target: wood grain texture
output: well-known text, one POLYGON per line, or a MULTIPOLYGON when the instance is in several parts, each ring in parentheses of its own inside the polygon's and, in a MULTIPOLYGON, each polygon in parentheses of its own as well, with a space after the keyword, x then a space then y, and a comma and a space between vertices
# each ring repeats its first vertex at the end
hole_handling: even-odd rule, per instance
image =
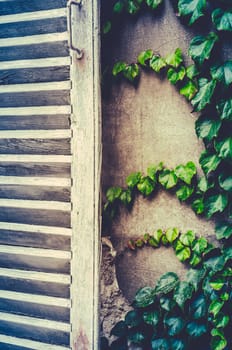
POLYGON ((17 185, 1 185, 0 183, 0 198, 17 199, 39 200, 69 202, 70 200, 70 188, 54 187, 29 186, 17 185))
POLYGON ((66 7, 66 0, 48 0, 44 1, 32 0, 31 1, 21 0, 15 1, 12 0, 8 1, 0 2, 0 11, 1 15, 16 14, 18 13, 29 12, 44 10, 66 7))
POLYGON ((0 19, 0 38, 5 38, 20 37, 30 35, 36 35, 41 34, 54 33, 65 32, 67 29, 67 21, 66 17, 60 17, 56 18, 44 19, 40 20, 26 21, 15 23, 6 23, 2 24, 0 19))
POLYGON ((35 59, 57 57, 64 57, 69 55, 69 50, 67 41, 57 41, 59 42, 54 42, 38 44, 25 45, 5 47, 2 47, 0 51, 0 61, 24 60, 27 59, 35 59))
MULTIPOLYGON (((0 342, 0 349, 9 350, 28 350, 28 349, 28 347, 24 347, 10 344, 8 344, 0 342)), ((29 350, 33 350, 31 349, 29 349, 29 350)))
POLYGON ((70 116, 68 115, 50 115, 39 116, 33 115, 31 116, 8 116, 4 117, 4 116, 0 117, 0 130, 37 130, 43 127, 43 129, 49 130, 56 129, 69 129, 70 125, 70 116))
POLYGON ((59 177, 63 177, 67 178, 70 177, 70 164, 64 163, 54 163, 50 164, 44 163, 28 163, 6 162, 2 162, 1 160, 0 165, 0 176, 43 176, 50 177, 48 176, 54 177, 52 176, 59 177))
MULTIPOLYGON (((10 69, 6 70, 0 70, 0 85, 10 84, 31 83, 39 82, 43 82, 62 81, 69 80, 70 76, 70 70, 69 66, 59 66, 55 67, 35 68, 10 69)), ((0 68, 1 69, 1 65, 0 68)))
POLYGON ((39 139, 28 139, 24 140, 16 139, 0 139, 0 153, 7 154, 35 154, 46 155, 50 154, 59 155, 70 155, 70 140, 68 139, 49 140, 39 139))

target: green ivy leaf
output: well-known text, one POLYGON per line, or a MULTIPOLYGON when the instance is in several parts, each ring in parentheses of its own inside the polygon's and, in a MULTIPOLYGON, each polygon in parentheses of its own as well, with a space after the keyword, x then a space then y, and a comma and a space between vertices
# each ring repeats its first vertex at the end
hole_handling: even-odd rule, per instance
POLYGON ((213 119, 208 117, 209 116, 202 116, 196 121, 195 125, 196 133, 199 138, 206 139, 207 141, 211 141, 213 138, 217 136, 222 123, 220 120, 213 119))
POLYGON ((118 337, 122 337, 126 335, 128 330, 128 328, 125 322, 123 321, 119 321, 112 329, 110 333, 110 335, 113 335, 118 337))
POLYGON ((179 239, 181 243, 182 243, 186 246, 191 246, 196 237, 195 233, 192 231, 190 230, 185 233, 180 235, 179 239))
POLYGON ((178 305, 183 309, 185 302, 192 297, 193 291, 193 285, 185 281, 181 281, 176 288, 174 292, 173 298, 178 305))
POLYGON ((178 68, 181 63, 183 62, 183 58, 181 49, 179 48, 177 48, 174 53, 169 54, 165 59, 166 64, 167 64, 175 68, 178 68))
POLYGON ((223 83, 224 85, 229 86, 232 82, 232 61, 228 61, 221 65, 216 65, 212 67, 211 68, 210 70, 212 78, 218 81, 223 83))
POLYGON ((196 65, 194 64, 191 65, 186 68, 186 76, 191 80, 198 76, 200 72, 199 71, 196 65))
POLYGON ((215 147, 218 153, 219 153, 219 157, 223 158, 224 159, 231 159, 232 157, 232 137, 229 137, 224 140, 219 142, 215 142, 215 147))
POLYGON ((122 61, 115 63, 113 67, 112 72, 113 76, 117 76, 118 74, 122 72, 126 69, 127 65, 125 62, 120 62, 122 61))
POLYGON ((222 173, 221 173, 218 178, 220 187, 226 191, 232 191, 232 176, 228 176, 222 173))
POLYGON ((206 239, 207 238, 201 237, 197 239, 193 242, 192 246, 192 250, 197 254, 202 254, 206 249, 208 245, 208 243, 206 239))
POLYGON ((122 189, 119 187, 112 187, 107 190, 106 195, 107 200, 111 203, 115 201, 117 199, 119 199, 122 192, 122 189))
POLYGON ((153 55, 150 61, 150 68, 154 70, 157 73, 159 73, 162 68, 166 67, 166 63, 164 59, 158 55, 153 55))
POLYGON ((221 212, 223 212, 226 207, 228 203, 228 198, 227 194, 223 194, 219 193, 221 194, 212 195, 208 197, 204 200, 205 212, 207 217, 209 218, 216 213, 221 212))
POLYGON ((152 350, 171 350, 170 345, 168 340, 164 338, 160 338, 152 340, 151 344, 152 348, 152 350))
POLYGON ((142 176, 141 172, 134 172, 136 173, 131 173, 126 179, 126 183, 129 188, 132 189, 140 182, 142 176))
POLYGON ((169 243, 172 243, 173 242, 178 238, 179 234, 179 230, 176 228, 169 228, 166 232, 166 236, 169 243))
POLYGON ((189 247, 183 247, 183 249, 182 250, 176 251, 176 255, 177 257, 181 262, 185 262, 187 260, 191 257, 191 251, 189 247))
POLYGON ((163 0, 146 0, 147 5, 153 9, 154 10, 161 4, 163 0))
POLYGON ((139 310, 132 310, 128 312, 125 317, 125 322, 127 326, 134 327, 139 326, 141 324, 142 320, 141 314, 137 311, 139 310))
POLYGON ((197 36, 192 39, 190 43, 189 50, 189 54, 191 57, 197 64, 202 65, 204 61, 209 59, 213 48, 215 44, 218 40, 218 37, 216 33, 212 32, 205 36, 197 36))
MULTIPOLYGON (((222 256, 215 256, 217 257, 213 257, 204 262, 204 267, 210 270, 215 273, 222 270, 226 262, 224 257, 222 256)), ((212 289, 211 290, 212 292, 212 289)))
POLYGON ((135 296, 135 300, 134 303, 136 307, 143 308, 148 306, 152 304, 154 304, 153 303, 155 299, 155 292, 153 288, 149 287, 145 287, 138 290, 135 296))
POLYGON ((193 254, 192 254, 191 258, 189 262, 189 263, 192 267, 196 267, 200 264, 202 260, 201 256, 195 253, 193 254))
POLYGON ((179 277, 173 272, 169 272, 161 276, 156 285, 155 289, 155 293, 158 294, 166 294, 173 290, 178 284, 179 282, 179 277))
POLYGON ((107 34, 111 31, 112 25, 111 21, 106 21, 103 26, 103 34, 107 34))
POLYGON ((223 277, 214 277, 214 278, 210 280, 210 285, 212 289, 218 291, 222 289, 225 283, 225 278, 223 277))
POLYGON ((202 168, 205 174, 207 174, 211 172, 216 170, 221 161, 219 157, 215 154, 211 154, 207 152, 209 151, 203 151, 201 155, 199 161, 202 168))
POLYGON ((181 201, 184 201, 188 199, 192 194, 194 192, 194 188, 186 185, 181 186, 176 192, 176 194, 177 198, 181 201))
POLYGON ((143 314, 143 319, 145 323, 150 325, 154 327, 158 324, 160 319, 160 315, 158 311, 145 311, 143 314))
POLYGON ((207 331, 207 327, 205 323, 196 322, 192 322, 187 325, 187 333, 192 337, 200 337, 206 333, 207 331))
POLYGON ((167 328, 168 335, 170 336, 174 336, 179 334, 183 329, 185 325, 185 324, 184 320, 180 317, 166 317, 164 320, 164 322, 167 328))
POLYGON ((148 60, 152 58, 153 54, 153 51, 151 50, 147 50, 142 52, 141 52, 138 57, 137 59, 138 63, 139 63, 143 66, 146 66, 148 60))
POLYGON ((206 80, 208 79, 203 78, 199 79, 199 90, 196 94, 191 101, 191 103, 193 106, 195 111, 200 111, 204 109, 208 104, 210 104, 216 85, 216 81, 214 80, 210 81, 206 80))
POLYGON ((204 176, 202 177, 201 177, 199 181, 197 186, 198 190, 204 193, 209 189, 214 187, 215 184, 213 180, 212 182, 212 179, 208 179, 204 176))
POLYGON ((199 286, 206 274, 206 270, 203 268, 199 269, 189 269, 186 274, 186 282, 191 283, 196 291, 198 290, 199 286))
POLYGON ((152 165, 147 168, 147 176, 151 178, 150 179, 156 183, 157 181, 157 172, 161 171, 163 168, 163 164, 162 162, 157 165, 152 165))
POLYGON ((227 340, 224 338, 213 337, 211 342, 211 346, 212 350, 222 350, 226 348, 227 344, 227 340))
POLYGON ((194 163, 190 161, 185 165, 178 165, 175 169, 174 171, 177 177, 186 183, 190 185, 193 177, 195 175, 197 171, 196 167, 194 163))
POLYGON ((176 304, 173 300, 174 299, 171 299, 165 296, 162 296, 160 299, 160 305, 163 310, 167 311, 171 311, 176 304))
POLYGON ((140 7, 137 1, 135 0, 127 0, 126 5, 127 3, 127 12, 132 15, 133 15, 137 14, 140 9, 140 7))
POLYGON ((178 179, 174 171, 168 169, 164 169, 159 175, 159 176, 158 180, 161 185, 167 189, 173 188, 177 183, 178 179))
POLYGON ((175 84, 179 81, 182 81, 184 79, 186 71, 185 73, 185 67, 181 66, 180 66, 178 70, 177 70, 173 68, 172 67, 168 69, 167 73, 167 77, 169 81, 173 84, 175 84))
POLYGON ((155 186, 154 182, 149 178, 151 177, 142 177, 140 181, 137 185, 138 190, 145 196, 149 196, 153 191, 155 187, 155 186))
POLYGON ((192 81, 188 81, 180 90, 180 94, 182 95, 189 101, 194 97, 197 91, 197 87, 196 86, 192 81))
POLYGON ((153 234, 153 236, 156 242, 159 244, 163 235, 163 231, 160 229, 156 230, 153 234))
POLYGON ((178 3, 178 9, 181 16, 187 16, 190 18, 189 21, 189 25, 192 25, 196 20, 202 16, 203 16, 205 8, 206 8, 206 0, 179 0, 178 3))
POLYGON ((138 328, 130 328, 128 332, 128 334, 127 339, 134 344, 142 344, 145 339, 145 335, 140 331, 139 332, 138 328))
POLYGON ((123 73, 124 77, 130 81, 131 82, 132 82, 138 77, 139 73, 139 67, 138 65, 133 63, 133 64, 126 66, 126 67, 123 71, 123 73))
POLYGON ((190 312, 194 320, 199 319, 200 319, 206 316, 207 312, 207 302, 206 297, 202 294, 201 294, 191 303, 190 308, 190 312))
POLYGON ((224 314, 219 312, 219 313, 214 320, 214 324, 216 328, 225 328, 228 324, 230 319, 228 315, 224 315, 224 314))
POLYGON ((203 213, 204 211, 204 204, 203 197, 196 199, 192 202, 192 208, 195 212, 195 213, 199 215, 203 213))
POLYGON ((113 12, 117 14, 123 13, 122 12, 124 8, 124 2, 122 1, 117 1, 114 6, 113 8, 113 12))
POLYGON ((228 99, 230 100, 223 100, 216 106, 219 114, 220 114, 220 118, 223 120, 232 120, 232 99, 228 99))
POLYGON ((188 349, 186 347, 186 343, 183 341, 179 339, 170 339, 171 343, 171 349, 174 350, 184 350, 188 349))
POLYGON ((132 201, 132 194, 130 189, 126 189, 128 190, 122 190, 122 192, 120 196, 120 199, 124 205, 129 205, 132 201))
POLYGON ((231 237, 232 235, 232 225, 228 224, 230 223, 223 222, 219 222, 221 223, 217 223, 216 228, 216 236, 218 240, 225 238, 226 239, 231 237))
POLYGON ((217 300, 213 300, 210 305, 209 308, 209 312, 213 314, 214 318, 217 315, 222 308, 224 304, 224 301, 222 301, 215 299, 217 300))
POLYGON ((217 30, 232 31, 232 11, 223 11, 222 9, 218 8, 219 9, 215 9, 212 14, 212 19, 215 26, 216 26, 217 30))

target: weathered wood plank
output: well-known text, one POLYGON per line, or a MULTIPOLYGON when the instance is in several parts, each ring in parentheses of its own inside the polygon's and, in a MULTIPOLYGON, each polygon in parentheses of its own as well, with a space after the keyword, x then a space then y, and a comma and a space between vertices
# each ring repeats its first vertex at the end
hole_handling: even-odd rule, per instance
POLYGON ((70 228, 70 213, 65 211, 49 210, 23 209, 18 208, 14 208, 0 207, 0 221, 9 222, 21 223, 30 224, 40 225, 53 226, 57 226, 70 228))
POLYGON ((64 57, 52 57, 48 58, 30 59, 18 59, 11 61, 1 61, 1 70, 12 69, 36 68, 49 67, 66 66, 70 64, 70 59, 69 55, 64 57))
MULTIPOLYGON (((57 66, 57 67, 34 68, 11 69, 8 70, 0 70, 0 85, 10 84, 31 83, 38 82, 42 82, 65 81, 69 79, 70 75, 70 70, 69 66, 60 66, 62 67, 57 66)), ((1 69, 1 64, 0 68, 1 69)))
POLYGON ((0 176, 39 176, 54 177, 52 176, 59 177, 63 177, 68 178, 70 175, 70 164, 64 163, 54 163, 50 164, 44 163, 34 163, 0 162, 0 176))
POLYGON ((0 51, 0 61, 8 61, 17 60, 49 58, 54 57, 64 57, 69 55, 69 50, 67 41, 57 41, 59 42, 54 42, 38 44, 25 45, 5 47, 2 47, 0 51))
POLYGON ((1 24, 1 20, 0 23, 0 38, 23 37, 21 36, 34 35, 51 33, 60 32, 65 32, 67 29, 67 21, 66 17, 57 17, 59 18, 54 18, 44 19, 36 21, 35 20, 31 21, 14 23, 7 23, 1 24))
POLYGON ((29 247, 40 248, 55 249, 67 251, 70 251, 70 237, 58 235, 51 235, 35 232, 29 232, 10 230, 4 230, 0 229, 0 244, 12 245, 29 247))
POLYGON ((67 2, 65 1, 67 0, 51 0, 43 1, 33 0, 29 1, 21 0, 16 1, 10 0, 12 1, 8 1, 0 2, 0 11, 1 15, 5 15, 12 14, 27 12, 37 11, 44 10, 66 7, 67 2))
MULTIPOLYGON (((19 22, 24 22, 40 20, 50 19, 62 17, 66 17, 67 15, 67 10, 66 6, 61 8, 56 8, 54 9, 37 11, 27 12, 12 14, 5 15, 0 17, 0 24, 13 23, 17 24, 19 22)), ((6 1, 4 0, 0 0, 0 2, 6 1)))
POLYGON ((0 311, 5 312, 11 313, 40 318, 45 318, 49 320, 64 322, 69 322, 70 318, 70 309, 62 307, 45 305, 36 303, 36 296, 33 303, 33 296, 31 295, 31 302, 29 303, 24 301, 16 300, 9 299, 0 297, 0 311))
POLYGON ((50 115, 39 116, 34 115, 30 116, 6 116, 0 117, 0 130, 37 130, 41 128, 49 130, 54 129, 69 129, 70 123, 70 116, 68 115, 50 115))
POLYGON ((70 101, 69 90, 55 90, 53 91, 24 92, 12 93, 0 93, 0 107, 18 107, 39 106, 44 106, 69 105, 70 101))
POLYGON ((0 349, 9 350, 70 350, 70 346, 65 346, 55 345, 44 343, 34 341, 26 339, 21 338, 21 339, 15 337, 3 335, 0 334, 0 345, 4 346, 8 346, 5 349, 5 347, 0 349))
POLYGON ((56 139, 52 140, 36 139, 28 139, 24 140, 16 139, 0 139, 0 153, 7 154, 37 154, 44 155, 48 154, 53 155, 51 154, 62 155, 70 155, 70 139, 56 139))
POLYGON ((70 188, 54 187, 29 186, 13 185, 1 185, 0 183, 0 198, 17 199, 39 200, 69 202, 70 200, 70 188))
POLYGON ((14 345, 8 344, 0 342, 0 349, 7 350, 33 350, 28 348, 29 347, 25 347, 14 345))

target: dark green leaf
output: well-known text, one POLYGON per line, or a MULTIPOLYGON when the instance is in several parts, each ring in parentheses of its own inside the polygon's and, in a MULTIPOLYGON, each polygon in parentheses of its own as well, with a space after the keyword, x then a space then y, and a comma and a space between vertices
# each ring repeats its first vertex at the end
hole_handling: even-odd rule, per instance
POLYGON ((218 240, 219 238, 219 240, 224 238, 226 239, 232 236, 232 225, 228 224, 230 223, 221 222, 216 225, 216 236, 218 240))
POLYGON ((112 73, 115 77, 116 76, 120 73, 124 71, 126 69, 127 65, 125 62, 120 62, 122 61, 115 63, 113 67, 112 73))
POLYGON ((107 200, 111 203, 115 201, 113 200, 119 199, 122 192, 122 189, 119 187, 112 187, 108 189, 106 193, 107 200))
POLYGON ((204 262, 204 267, 211 270, 215 273, 222 270, 226 262, 224 256, 216 256, 218 257, 213 257, 204 262))
POLYGON ((232 137, 229 137, 224 140, 219 142, 215 142, 215 147, 218 153, 219 153, 219 157, 223 158, 224 159, 231 159, 232 157, 232 137))
POLYGON ((166 188, 167 189, 169 189, 173 187, 177 184, 178 179, 174 171, 168 169, 164 169, 159 175, 159 177, 158 179, 160 184, 166 188))
POLYGON ((179 239, 181 243, 182 242, 185 246, 191 246, 196 237, 195 233, 192 231, 190 230, 185 233, 180 235, 179 239))
POLYGON ((195 95, 197 91, 197 87, 196 86, 192 81, 188 81, 180 90, 180 94, 184 96, 188 101, 192 99, 195 95))
POLYGON ((165 274, 161 276, 161 277, 158 281, 155 288, 155 293, 158 294, 166 294, 173 290, 179 282, 179 277, 173 272, 169 272, 165 274))
POLYGON ((224 304, 224 301, 222 301, 215 299, 217 300, 213 300, 210 305, 209 308, 209 312, 213 314, 214 316, 215 317, 219 312, 222 308, 224 304))
POLYGON ((171 311, 176 304, 173 300, 165 296, 162 296, 160 299, 160 304, 161 308, 165 310, 166 311, 171 311))
POLYGON ((178 70, 177 70, 173 68, 172 67, 168 69, 167 76, 168 80, 173 84, 175 84, 179 81, 182 81, 184 79, 185 75, 185 68, 182 66, 180 66, 178 70))
POLYGON ((221 82, 225 85, 228 86, 232 83, 232 61, 228 61, 221 65, 217 65, 210 68, 212 78, 221 82))
POLYGON ((126 183, 129 188, 133 189, 139 182, 142 176, 140 172, 135 172, 137 173, 131 173, 126 179, 126 183))
POLYGON ((176 192, 177 197, 180 201, 184 201, 188 199, 192 194, 194 190, 194 188, 186 185, 184 185, 180 187, 176 192))
POLYGON ((119 337, 123 337, 127 334, 128 328, 125 322, 123 321, 119 321, 112 329, 110 333, 112 335, 119 337))
POLYGON ((211 141, 213 138, 217 136, 222 123, 220 120, 212 119, 207 116, 202 116, 196 121, 195 125, 196 133, 199 138, 206 139, 207 141, 211 141))
POLYGON ((140 63, 142 66, 146 66, 147 61, 153 56, 153 51, 151 50, 147 50, 142 52, 141 52, 138 57, 137 59, 139 64, 140 63))
POLYGON ((197 239, 193 242, 192 246, 192 250, 197 254, 202 254, 204 252, 208 245, 208 243, 206 239, 207 238, 201 237, 197 239))
POLYGON ((159 73, 162 68, 166 67, 166 63, 164 59, 157 55, 155 55, 151 58, 150 63, 150 68, 154 70, 155 72, 159 73))
POLYGON ((113 8, 113 12, 119 14, 123 11, 124 7, 124 2, 122 1, 117 1, 114 6, 113 8))
POLYGON ((151 178, 151 180, 153 180, 156 184, 157 180, 157 172, 161 171, 163 168, 163 163, 159 163, 158 165, 152 165, 147 168, 147 176, 151 178))
POLYGON ((169 65, 175 68, 179 67, 179 66, 183 60, 182 52, 180 48, 177 48, 174 53, 170 54, 165 58, 165 62, 169 65))
POLYGON ((145 287, 138 290, 135 296, 135 306, 141 308, 148 307, 146 306, 152 305, 155 299, 155 294, 154 289, 153 289, 150 287, 145 287))
POLYGON ((156 339, 152 340, 151 344, 152 348, 152 350, 170 350, 170 344, 168 340, 164 338, 158 338, 160 339, 156 339))
POLYGON ((203 78, 199 79, 200 86, 199 90, 196 94, 191 101, 191 103, 193 106, 195 111, 200 111, 204 109, 211 101, 216 85, 216 81, 214 80, 210 81, 206 80, 208 79, 203 78))
MULTIPOLYGON (((214 46, 218 39, 218 37, 213 31, 206 36, 197 36, 192 39, 190 43, 189 52, 189 54, 196 63, 200 65, 206 60, 210 58, 211 52, 214 46)), ((182 0, 185 1, 187 0, 182 0)))
POLYGON ((219 157, 215 154, 211 154, 207 152, 209 151, 203 151, 201 155, 199 161, 202 168, 205 174, 207 174, 211 172, 212 171, 216 170, 221 161, 219 157))
POLYGON ((226 348, 227 344, 227 340, 225 338, 213 337, 211 341, 211 346, 212 350, 222 350, 226 348))
POLYGON ((219 181, 220 187, 226 191, 231 191, 232 189, 232 176, 227 176, 223 173, 219 175, 219 181))
POLYGON ((132 82, 138 77, 139 73, 139 67, 138 65, 133 63, 133 64, 126 66, 127 67, 123 70, 123 74, 125 78, 132 82))
POLYGON ((212 14, 212 18, 213 22, 217 29, 217 30, 232 31, 232 11, 223 11, 222 9, 218 8, 219 9, 215 9, 212 14))
POLYGON ((113 341, 110 347, 110 350, 128 350, 127 341, 126 337, 122 337, 124 338, 115 339, 117 340, 113 341))
POLYGON ((217 105, 217 109, 220 115, 220 118, 223 120, 232 120, 232 99, 228 99, 230 100, 223 100, 217 105))
POLYGON ((184 320, 180 317, 166 317, 164 321, 165 324, 167 328, 168 335, 170 336, 174 336, 180 333, 183 329, 185 325, 185 324, 184 320))
POLYGON ((171 349, 174 350, 187 350, 185 342, 179 339, 171 339, 171 349))
POLYGON ((186 301, 191 298, 194 290, 192 284, 189 283, 185 281, 181 281, 177 286, 174 292, 173 298, 178 305, 182 308, 183 308, 186 301))
POLYGON ((122 192, 120 196, 120 200, 122 201, 124 205, 129 205, 132 201, 132 197, 131 190, 129 189, 125 190, 122 190, 122 192))
POLYGON ((199 71, 195 64, 193 64, 189 66, 186 69, 186 76, 191 80, 198 76, 199 75, 199 71))
POLYGON ((204 201, 202 196, 201 198, 195 199, 192 203, 192 208, 195 212, 195 213, 199 215, 203 213, 204 211, 204 201))
POLYGON ((169 243, 171 243, 176 240, 177 237, 178 239, 179 234, 179 230, 176 228, 169 228, 166 232, 166 236, 169 243))
POLYGON ((194 322, 192 322, 187 325, 187 333, 192 337, 200 337, 207 332, 207 329, 206 324, 202 323, 194 322))
POLYGON ((199 319, 205 317, 207 313, 207 302, 206 297, 202 294, 201 294, 191 303, 190 308, 190 312, 193 319, 199 319))
POLYGON ((155 187, 155 186, 154 182, 149 178, 151 177, 142 177, 140 181, 137 185, 138 190, 145 196, 149 196, 153 191, 155 187))
POLYGON ((153 9, 155 9, 161 4, 163 0, 146 0, 147 5, 153 9))
POLYGON ((111 21, 106 21, 103 26, 103 34, 108 34, 111 30, 112 25, 111 21))
POLYGON ((178 5, 178 9, 181 16, 187 16, 190 18, 189 21, 189 25, 192 25, 196 20, 202 16, 203 16, 205 8, 206 8, 206 0, 179 0, 178 5))
POLYGON ((230 319, 228 315, 222 314, 224 313, 219 312, 215 319, 214 320, 214 326, 217 328, 225 328, 228 324, 230 319))
POLYGON ((139 312, 136 310, 132 310, 128 312, 125 317, 125 323, 129 326, 133 327, 138 326, 141 322, 142 320, 140 312, 139 312))
POLYGON ((128 334, 127 339, 131 342, 135 344, 142 344, 145 339, 145 337, 143 333, 136 328, 130 328, 128 332, 128 334))
POLYGON ((196 292, 199 286, 199 285, 205 276, 206 274, 206 270, 203 268, 199 269, 192 269, 188 270, 187 274, 186 275, 186 282, 191 283, 196 292))
POLYGON ((176 167, 174 171, 177 177, 186 183, 190 185, 193 177, 196 173, 197 170, 195 165, 194 163, 190 161, 185 165, 180 165, 176 167))
POLYGON ((137 1, 135 0, 129 0, 126 2, 127 6, 127 12, 132 15, 136 14, 140 9, 140 7, 137 1))
POLYGON ((143 313, 143 319, 145 323, 150 325, 154 327, 159 323, 160 315, 158 311, 147 311, 143 313))

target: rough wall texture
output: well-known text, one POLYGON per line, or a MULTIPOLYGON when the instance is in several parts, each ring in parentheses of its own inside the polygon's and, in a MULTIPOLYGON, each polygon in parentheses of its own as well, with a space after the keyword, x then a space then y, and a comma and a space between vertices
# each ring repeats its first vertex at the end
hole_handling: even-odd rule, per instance
MULTIPOLYGON (((124 185, 124 180, 129 173, 135 171, 145 171, 148 165, 162 161, 170 167, 192 160, 199 166, 198 160, 204 146, 196 137, 194 126, 196 115, 191 114, 191 107, 185 100, 166 79, 144 71, 136 88, 126 83, 114 84, 108 96, 103 101, 103 192, 108 186, 119 185, 124 185)), ((139 198, 136 202, 131 213, 123 211, 118 219, 114 222, 111 230, 105 234, 110 235, 114 246, 119 255, 116 261, 116 272, 119 286, 127 299, 131 302, 137 289, 145 285, 153 285, 159 276, 165 272, 170 271, 178 272, 182 277, 185 273, 185 268, 177 259, 171 249, 163 248, 156 250, 144 249, 135 253, 128 252, 121 254, 128 239, 159 228, 177 227, 184 231, 191 229, 200 235, 213 239, 213 223, 197 217, 190 208, 182 204, 173 196, 165 192, 160 192, 150 200, 139 198)), ((172 6, 166 1, 165 6, 157 16, 146 14, 142 17, 132 20, 122 27, 110 50, 115 60, 135 61, 139 52, 150 48, 164 56, 172 52, 179 46, 185 54, 191 39, 197 32, 192 32, 181 25, 173 10, 172 6)), ((102 298, 103 308, 109 301, 110 293, 105 291, 102 298)), ((115 311, 111 309, 111 316, 113 320, 115 311)))

